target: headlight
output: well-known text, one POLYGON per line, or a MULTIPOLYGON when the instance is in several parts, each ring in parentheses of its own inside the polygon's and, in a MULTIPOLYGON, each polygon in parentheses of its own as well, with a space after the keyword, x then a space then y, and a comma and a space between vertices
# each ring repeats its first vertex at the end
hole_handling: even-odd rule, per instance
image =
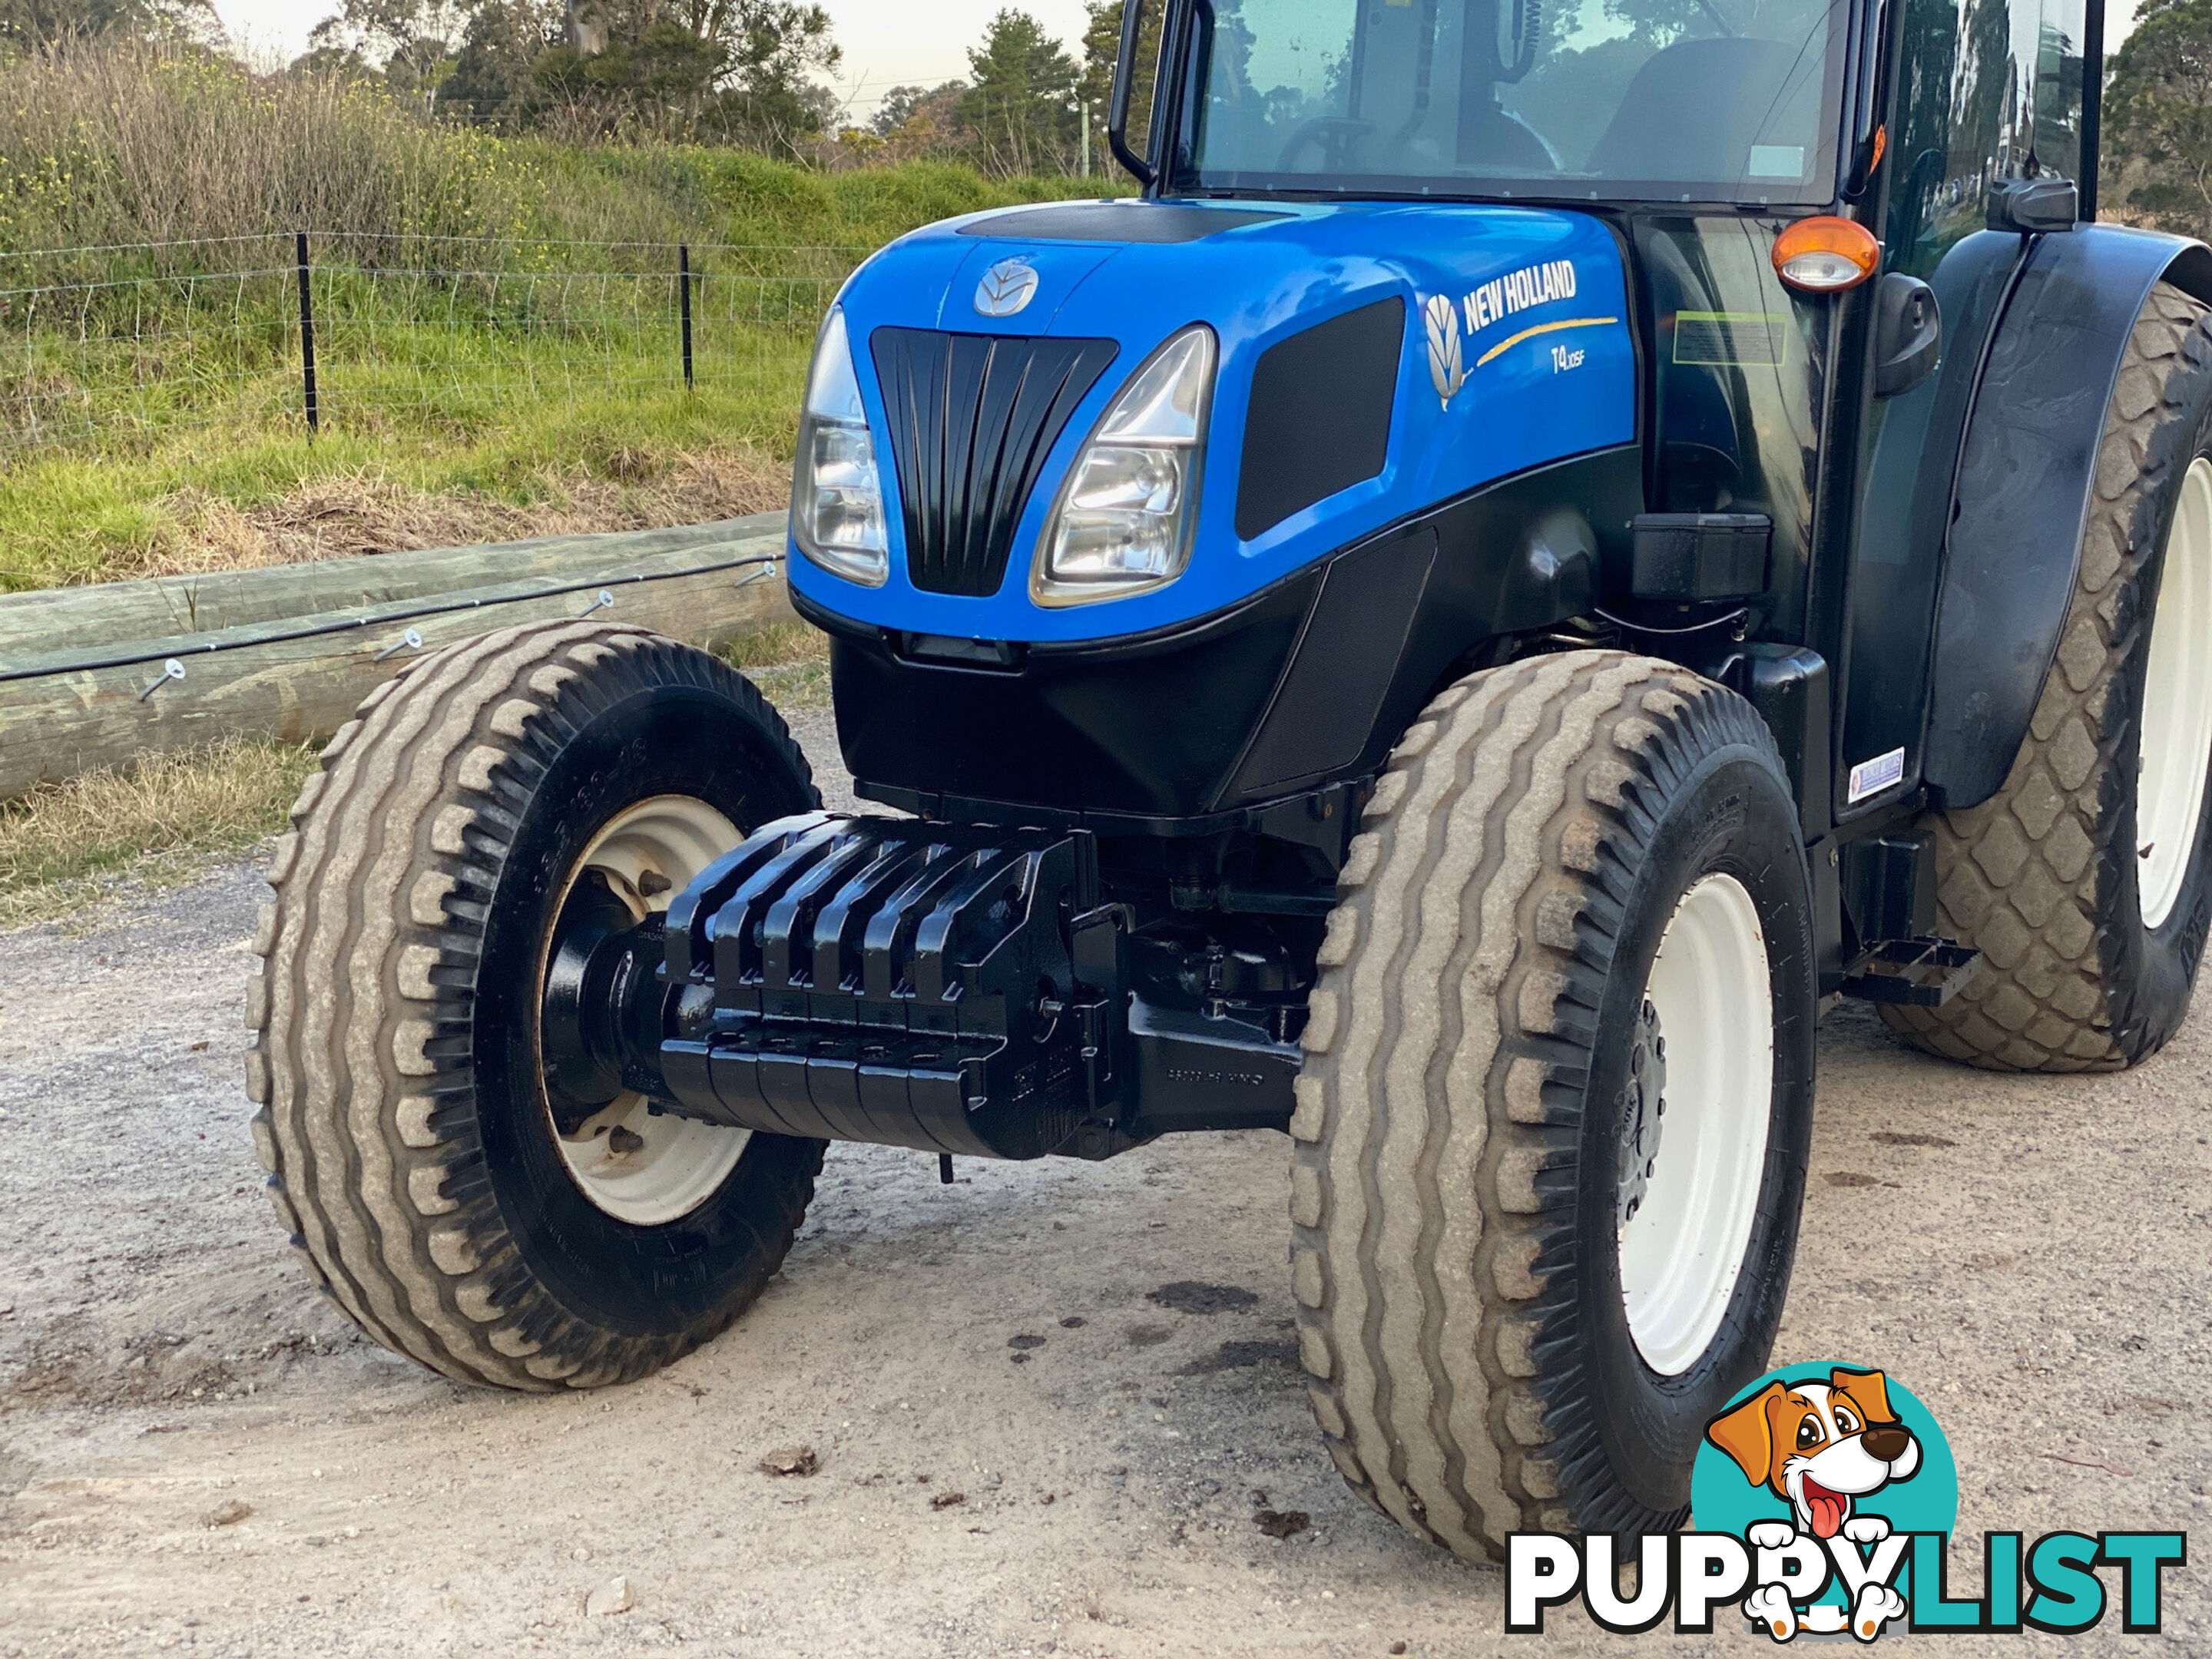
POLYGON ((1139 368, 1106 411, 1075 460, 1045 531, 1031 580, 1031 598, 1040 605, 1060 607, 1121 598, 1164 585, 1182 574, 1190 555, 1217 355, 1215 337, 1208 327, 1195 325, 1172 337, 1139 368))
POLYGON ((860 398, 843 313, 834 307, 822 330, 811 368, 799 441, 791 518, 795 542, 808 560, 840 576, 870 586, 880 586, 887 580, 888 564, 884 507, 874 447, 860 398))

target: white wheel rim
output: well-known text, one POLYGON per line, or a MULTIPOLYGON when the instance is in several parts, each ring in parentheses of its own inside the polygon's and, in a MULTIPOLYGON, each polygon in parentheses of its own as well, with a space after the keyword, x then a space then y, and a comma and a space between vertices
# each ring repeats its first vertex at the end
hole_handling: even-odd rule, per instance
POLYGON ((2154 617, 2144 692, 2136 802, 2139 907, 2144 927, 2155 930, 2166 922, 2179 901, 2197 842, 2212 749, 2212 460, 2199 457, 2185 476, 2166 551, 2154 617))
POLYGON ((1641 1203, 1618 1231, 1618 1249, 1627 1324, 1644 1361, 1660 1375, 1680 1376, 1698 1363, 1720 1328, 1735 1291, 1757 1213, 1766 1153, 1774 1064, 1770 963, 1755 902, 1734 877, 1714 873, 1698 881, 1681 899, 1662 939, 1645 991, 1664 1048, 1663 1112, 1641 1203))
MULTIPOLYGON (((592 1206, 625 1223, 641 1227, 665 1225, 691 1212, 718 1192, 742 1156, 752 1133, 651 1112, 643 1095, 625 1092, 584 1123, 574 1135, 554 1137, 570 1178, 592 1206)), ((742 834, 723 814, 694 798, 670 795, 647 799, 618 815, 599 833, 572 868, 555 913, 558 914, 578 884, 597 869, 637 921, 665 908, 708 865, 740 843, 742 834)), ((542 987, 548 962, 541 961, 542 987)))

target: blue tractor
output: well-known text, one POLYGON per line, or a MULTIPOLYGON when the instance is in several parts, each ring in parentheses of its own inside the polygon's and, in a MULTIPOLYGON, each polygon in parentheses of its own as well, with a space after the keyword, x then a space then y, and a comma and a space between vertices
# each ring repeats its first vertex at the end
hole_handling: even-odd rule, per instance
POLYGON ((636 1379, 723 1331, 780 1267, 832 1139, 963 1158, 1103 1159, 1177 1132, 1263 1128, 1287 1134, 1291 1282, 1315 1415, 1345 1478, 1384 1513, 1470 1558, 1534 1527, 1639 1534, 1680 1524, 1703 1429, 1767 1359, 1785 1302, 1807 1172, 1818 1018, 1841 998, 1868 999, 1911 1042, 1975 1066, 2053 1073, 2124 1067, 2157 1051, 2184 1016, 2212 913, 2204 800, 2212 714, 2212 252, 2094 221, 2102 20, 2094 0, 1131 0, 1110 140, 1142 195, 975 214, 901 239, 855 273, 819 332, 799 437, 788 567, 793 604, 830 636, 837 732, 868 816, 829 816, 783 721, 718 659, 603 619, 495 633, 424 661, 370 700, 301 800, 260 938, 251 1081, 276 1209, 333 1297, 374 1337, 457 1380, 574 1389, 636 1379))

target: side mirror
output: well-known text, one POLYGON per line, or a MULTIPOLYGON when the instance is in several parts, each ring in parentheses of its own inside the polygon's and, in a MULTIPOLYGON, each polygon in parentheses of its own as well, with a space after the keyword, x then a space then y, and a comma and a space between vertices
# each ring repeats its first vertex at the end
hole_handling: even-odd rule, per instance
POLYGON ((1139 153, 1128 142, 1132 101, 1140 66, 1138 61, 1146 34, 1146 0, 1125 0, 1121 41, 1110 97, 1107 135, 1109 149, 1125 169, 1141 186, 1152 186, 1157 173, 1148 156, 1139 153))
POLYGON ((1942 349, 1942 325, 1937 301, 1928 283, 1894 271, 1882 277, 1876 289, 1874 339, 1875 396, 1881 398, 1895 397, 1920 385, 1939 366, 1942 349))
POLYGON ((2001 180, 1991 187, 1986 222, 1990 230, 2021 234, 2045 234, 2071 230, 2079 219, 2079 190, 2075 181, 2051 176, 2029 179, 2001 180))

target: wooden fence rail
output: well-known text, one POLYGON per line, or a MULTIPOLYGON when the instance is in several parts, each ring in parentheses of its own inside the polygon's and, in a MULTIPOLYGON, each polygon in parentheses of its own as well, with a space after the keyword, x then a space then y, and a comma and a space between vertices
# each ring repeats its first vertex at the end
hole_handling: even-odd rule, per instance
POLYGON ((769 514, 688 528, 348 558, 305 565, 0 597, 0 799, 151 751, 191 749, 232 734, 306 741, 331 736, 373 688, 423 653, 498 627, 593 612, 713 648, 793 617, 782 579, 783 515, 769 514))

